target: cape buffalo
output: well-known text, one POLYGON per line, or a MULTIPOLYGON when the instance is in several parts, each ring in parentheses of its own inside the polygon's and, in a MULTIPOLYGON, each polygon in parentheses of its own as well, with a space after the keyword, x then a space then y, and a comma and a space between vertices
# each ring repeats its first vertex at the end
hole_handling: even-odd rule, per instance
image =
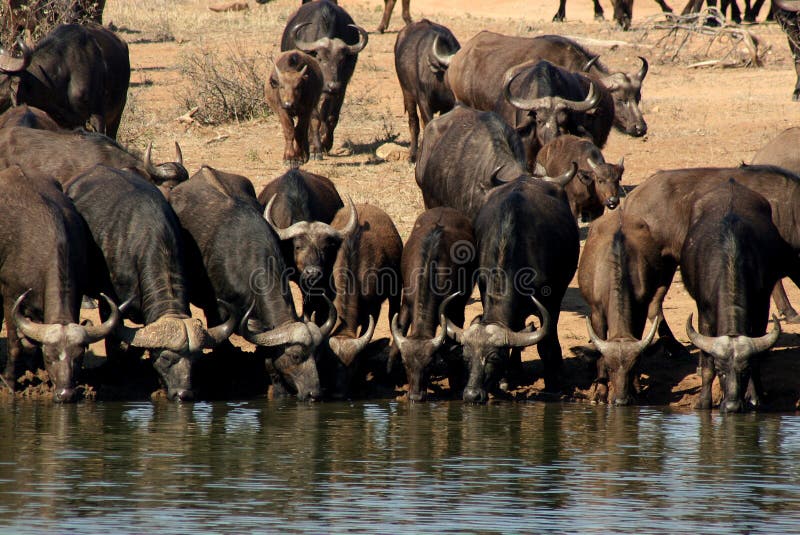
POLYGON ((578 264, 579 238, 577 225, 558 188, 535 178, 523 177, 492 190, 475 219, 474 226, 479 254, 477 280, 484 312, 465 330, 448 321, 448 334, 463 345, 464 356, 469 368, 469 378, 462 398, 469 402, 486 402, 490 390, 506 390, 519 380, 521 348, 536 344, 544 366, 545 389, 559 392, 562 360, 558 329, 561 302, 578 264), (536 314, 541 321, 540 327, 532 332, 525 324, 526 317, 536 314))
POLYGON ((774 165, 785 169, 795 174, 800 175, 800 127, 792 127, 783 131, 777 136, 760 149, 752 159, 752 164, 759 165, 774 165))
MULTIPOLYGON (((612 0, 612 4, 614 11, 614 21, 624 30, 628 30, 632 19, 632 10, 633 0, 612 0)), ((554 22, 563 22, 566 16, 565 11, 566 0, 559 0, 559 8, 552 20, 554 22)), ((604 11, 598 0, 593 0, 594 14, 595 20, 604 20, 604 11)), ((661 8, 663 12, 672 13, 673 10, 662 0, 655 0, 661 8)))
MULTIPOLYGON (((498 186, 524 176, 528 176, 522 142, 512 128, 493 112, 481 112, 458 104, 453 110, 431 121, 425 129, 420 157, 415 170, 416 181, 422 191, 426 209, 442 206, 449 206, 462 212, 471 220, 476 216, 490 190, 498 186)), ((570 172, 553 179, 544 176, 543 180, 553 180, 563 187, 574 175, 574 167, 570 172)))
MULTIPOLYGON (((318 62, 312 57, 300 51, 283 52, 274 63, 274 67, 265 88, 265 96, 268 104, 278 118, 283 130, 285 145, 283 158, 285 165, 295 168, 309 160, 309 127, 312 121, 319 121, 317 114, 317 104, 321 95, 323 79, 318 62)), ((317 157, 321 155, 322 149, 318 128, 312 128, 314 148, 312 152, 317 157)))
POLYGON ((448 58, 460 48, 460 44, 450 30, 445 27, 424 19, 408 25, 398 34, 394 49, 395 65, 403 96, 405 110, 408 115, 409 127, 411 138, 409 154, 409 161, 416 161, 420 126, 417 107, 422 118, 423 129, 436 113, 444 113, 452 109, 455 100, 452 92, 444 80, 448 58))
POLYGON ((394 344, 390 353, 390 363, 400 353, 408 382, 408 399, 412 401, 424 401, 427 396, 428 381, 434 359, 438 356, 446 361, 450 391, 453 396, 461 396, 463 388, 463 358, 459 349, 446 335, 445 308, 453 324, 463 328, 465 307, 474 287, 474 274, 477 264, 477 249, 470 220, 453 208, 440 207, 428 210, 419 216, 403 249, 401 267, 403 279, 402 303, 399 316, 392 315, 391 327, 394 344))
POLYGON ((319 138, 325 151, 331 151, 334 139, 333 133, 338 121, 346 90, 347 85, 354 71, 359 54, 368 43, 368 34, 364 29, 354 24, 352 17, 342 8, 328 0, 319 0, 301 6, 288 20, 282 36, 281 51, 298 49, 311 55, 318 60, 323 76, 323 92, 318 105, 319 124, 312 124, 311 139, 319 138), (318 126, 319 132, 312 131, 318 126))
POLYGON ((45 368, 53 384, 55 401, 68 402, 76 400, 76 385, 86 347, 108 335, 119 322, 119 313, 113 301, 103 294, 104 303, 109 309, 108 319, 101 326, 81 326, 79 315, 81 298, 87 287, 87 246, 83 222, 74 207, 55 181, 28 177, 17 165, 0 171, 0 273, 0 322, 5 316, 7 332, 7 356, 4 377, 7 385, 16 385, 16 366, 21 352, 33 343, 41 346, 45 368))
POLYGON ((451 59, 446 78, 457 100, 476 108, 490 110, 502 99, 504 76, 509 69, 522 63, 544 60, 574 72, 586 71, 592 80, 601 84, 611 92, 614 102, 614 126, 629 135, 637 137, 646 134, 647 126, 640 109, 641 87, 648 70, 648 62, 641 56, 641 68, 633 73, 611 72, 590 52, 571 39, 556 35, 543 35, 531 38, 507 36, 483 30, 466 43, 451 59))
POLYGON ((697 303, 700 332, 695 331, 690 316, 687 322, 687 333, 692 343, 702 351, 700 359, 702 386, 696 408, 711 409, 711 384, 718 374, 723 394, 720 410, 728 412, 742 411, 745 401, 757 407, 763 393, 760 385, 758 356, 775 344, 780 333, 777 317, 771 333, 764 335, 768 321, 771 292, 776 283, 789 270, 798 271, 797 255, 784 240, 773 223, 770 205, 764 197, 732 180, 720 183, 696 199, 691 209, 691 221, 682 250, 680 265, 684 286, 697 303))
MULTIPOLYGON (((126 318, 143 326, 139 328, 122 327, 116 335, 129 346, 149 349, 154 366, 165 385, 169 399, 193 400, 192 370, 194 361, 201 357, 204 348, 210 348, 227 339, 235 327, 235 317, 231 313, 225 324, 206 329, 200 320, 191 317, 186 282, 180 224, 174 212, 158 189, 135 173, 98 165, 65 184, 65 190, 86 222, 93 241, 91 245, 91 282, 95 292, 102 291, 117 300, 124 299, 130 302, 124 313, 126 318)), ((110 355, 118 353, 115 347, 108 344, 110 355)), ((101 303, 101 318, 107 314, 101 303)))
POLYGON ((315 323, 300 320, 296 313, 286 277, 287 273, 277 237, 263 217, 251 183, 245 177, 223 172, 204 166, 187 181, 172 190, 171 203, 185 231, 187 256, 186 270, 191 283, 190 300, 204 310, 209 327, 223 324, 225 311, 219 304, 220 300, 230 304, 229 308, 244 337, 264 350, 268 370, 276 372, 279 385, 297 394, 298 399, 319 398, 321 389, 315 356, 319 345, 323 344, 336 320, 335 312, 326 322, 327 327, 320 328, 315 323), (261 326, 260 332, 252 332, 243 318, 250 304, 254 305, 252 316, 261 326))
MULTIPOLYGON (((359 374, 361 366, 358 357, 364 350, 372 337, 382 304, 388 300, 390 318, 399 310, 401 291, 400 265, 403 247, 402 241, 393 222, 385 212, 376 206, 358 203, 355 207, 358 217, 358 223, 354 231, 344 238, 338 251, 332 274, 333 287, 336 297, 334 302, 338 313, 339 322, 329 340, 329 346, 335 357, 335 382, 331 387, 331 394, 338 399, 352 395, 354 380, 359 374)), ((346 225, 351 215, 349 207, 340 209, 332 224, 335 228, 346 225)))
POLYGON ((603 215, 592 224, 578 265, 578 280, 581 292, 590 308, 587 326, 591 339, 601 356, 597 363, 597 389, 594 398, 599 401, 607 401, 609 382, 613 385, 612 403, 625 406, 631 402, 638 379, 635 369, 640 355, 653 340, 661 314, 661 305, 666 289, 662 283, 664 272, 660 249, 652 238, 647 222, 618 208, 616 212, 603 215), (647 318, 653 323, 647 335, 641 339, 647 318))
POLYGON ((573 215, 577 218, 582 216, 586 220, 592 220, 602 215, 604 208, 615 209, 619 204, 623 191, 620 185, 622 175, 624 171, 624 160, 620 159, 619 164, 610 164, 606 162, 600 150, 589 140, 565 134, 556 138, 541 149, 537 156, 535 174, 556 176, 570 170, 574 161, 578 166, 578 171, 575 178, 566 185, 565 189, 573 215))

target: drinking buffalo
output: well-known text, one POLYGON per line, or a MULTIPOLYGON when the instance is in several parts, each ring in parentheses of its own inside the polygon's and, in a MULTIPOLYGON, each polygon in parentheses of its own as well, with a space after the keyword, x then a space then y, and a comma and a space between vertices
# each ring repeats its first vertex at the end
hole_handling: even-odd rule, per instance
POLYGON ((55 181, 28 177, 17 165, 0 171, 0 222, 0 290, 0 322, 5 315, 7 332, 7 355, 4 379, 7 385, 16 385, 17 364, 22 351, 34 344, 41 346, 45 368, 53 384, 55 401, 68 402, 76 400, 76 385, 86 347, 108 335, 119 322, 119 313, 113 301, 102 295, 110 314, 101 326, 81 326, 79 315, 81 299, 87 285, 87 245, 82 221, 74 206, 55 181))
POLYGON ((458 101, 479 109, 492 110, 503 98, 504 75, 510 69, 525 62, 544 60, 574 72, 586 71, 592 81, 602 85, 611 93, 614 103, 614 126, 629 135, 637 137, 646 134, 647 126, 640 109, 641 87, 648 70, 648 62, 640 56, 641 68, 633 73, 611 72, 590 52, 571 39, 556 35, 543 35, 531 38, 507 36, 483 30, 470 40, 451 58, 446 78, 458 101))
MULTIPOLYGON (((309 160, 309 127, 312 120, 319 121, 316 108, 321 94, 323 81, 318 62, 309 55, 296 50, 282 53, 277 59, 265 89, 265 95, 268 104, 281 123, 285 140, 284 164, 291 167, 298 167, 309 160)), ((323 153, 318 128, 311 131, 316 137, 312 140, 314 148, 312 153, 319 156, 323 153)))
POLYGON ((165 190, 189 177, 182 163, 182 153, 176 142, 176 161, 155 165, 151 161, 151 145, 145 152, 143 159, 135 157, 113 140, 103 135, 80 130, 68 131, 50 131, 19 127, 0 128, 0 167, 15 165, 24 166, 28 175, 43 178, 54 178, 63 184, 72 178, 91 169, 97 165, 103 165, 118 169, 128 169, 165 190))
POLYGON ((764 197, 732 180, 717 185, 696 199, 691 209, 691 222, 682 248, 680 266, 685 287, 698 304, 699 332, 695 331, 690 316, 687 322, 687 333, 693 344, 701 350, 700 365, 702 380, 701 392, 696 408, 711 409, 711 387, 715 376, 719 376, 723 396, 720 409, 727 412, 741 412, 746 401, 757 407, 763 394, 759 374, 759 355, 774 345, 781 331, 777 318, 771 332, 764 335, 768 321, 771 292, 777 281, 789 271, 797 273, 800 266, 796 255, 782 237, 773 223, 770 204, 764 197))
MULTIPOLYGON (((462 212, 471 220, 475 217, 489 192, 495 187, 527 175, 524 151, 520 138, 498 115, 492 112, 481 112, 459 105, 451 111, 431 121, 425 128, 421 153, 415 172, 416 181, 422 191, 426 209, 442 206, 452 207, 462 212)), ((556 178, 543 177, 564 186, 574 176, 574 169, 556 178)))
POLYGON ((785 169, 795 174, 800 175, 800 136, 800 127, 791 127, 783 131, 759 150, 753 158, 752 163, 756 165, 774 165, 785 169))
POLYGON ((425 19, 408 25, 398 35, 394 49, 395 65, 403 96, 404 107, 408 117, 411 138, 409 156, 409 161, 416 162, 420 127, 417 107, 422 119, 423 129, 436 113, 445 113, 454 107, 454 95, 443 79, 448 66, 448 58, 460 48, 460 44, 450 30, 445 27, 425 19))
POLYGON ((589 140, 570 135, 564 135, 556 138, 541 149, 537 156, 536 174, 556 176, 570 170, 574 161, 578 166, 577 176, 566 185, 565 189, 573 215, 577 218, 582 216, 586 220, 592 220, 602 215, 604 208, 615 209, 619 204, 623 191, 620 185, 621 177, 624 170, 624 162, 621 158, 618 164, 607 164, 599 148, 589 140))
POLYGON ((268 370, 276 372, 279 384, 302 399, 320 398, 320 382, 315 358, 319 345, 323 344, 336 320, 335 309, 322 328, 311 322, 300 320, 296 314, 277 237, 263 218, 252 184, 245 177, 223 172, 204 166, 194 176, 171 191, 171 203, 185 231, 187 246, 186 268, 191 284, 191 301, 203 309, 209 326, 222 325, 226 311, 218 301, 229 303, 230 313, 241 326, 241 334, 248 340, 264 349, 268 370), (260 332, 252 332, 243 318, 250 304, 254 305, 252 316, 261 326, 260 332))
POLYGON ((497 389, 506 390, 519 380, 521 348, 536 344, 544 366, 545 389, 559 392, 562 360, 561 348, 558 338, 558 321, 562 299, 577 267, 579 246, 579 237, 576 223, 558 188, 534 178, 523 177, 491 190, 475 219, 474 226, 479 254, 478 285, 484 312, 463 330, 448 321, 448 334, 463 345, 464 356, 469 365, 469 378, 463 396, 467 402, 486 402, 488 392, 497 389), (524 320, 531 314, 537 315, 541 321, 540 327, 531 333, 524 320))
POLYGON ((616 212, 603 215, 592 224, 578 265, 578 280, 581 291, 590 309, 587 325, 591 340, 602 356, 597 362, 596 401, 607 401, 609 382, 613 385, 612 403, 625 406, 631 402, 638 383, 636 367, 640 355, 653 340, 660 319, 661 305, 666 289, 662 279, 665 273, 659 248, 652 238, 648 224, 639 217, 627 213, 620 208, 616 212), (651 328, 642 340, 642 334, 648 317, 651 322, 651 328))
POLYGON ((401 356, 408 382, 408 400, 421 401, 426 400, 428 381, 433 363, 437 356, 446 361, 450 391, 453 396, 461 395, 463 388, 463 358, 458 347, 446 337, 445 308, 451 320, 459 328, 463 327, 465 306, 472 292, 477 261, 477 249, 470 219, 452 208, 440 207, 428 210, 419 216, 403 249, 401 268, 403 279, 402 303, 399 316, 392 315, 391 328, 394 342, 390 355, 390 367, 397 354, 401 356), (436 329, 441 326, 438 336, 436 329))
MULTIPOLYGON (((657 172, 638 186, 625 200, 626 214, 640 216, 649 225, 654 240, 665 260, 665 269, 669 270, 664 282, 668 286, 676 269, 691 221, 692 206, 701 197, 719 185, 732 178, 738 183, 764 196, 772 207, 772 220, 781 236, 795 252, 800 251, 800 228, 796 225, 800 218, 800 178, 780 168, 769 166, 743 166, 736 168, 704 168, 682 169, 657 172)), ((779 310, 788 321, 796 321, 799 317, 788 301, 781 285, 777 283, 773 297, 779 310)), ((659 329, 659 335, 671 337, 672 332, 663 320, 659 329)), ((800 275, 791 277, 796 284, 800 283, 800 275)), ((672 349, 681 350, 672 340, 672 349)))
POLYGON ((323 92, 318 105, 319 123, 312 123, 311 139, 319 138, 325 151, 331 151, 334 139, 333 133, 338 121, 347 85, 354 71, 359 54, 368 43, 368 34, 364 29, 356 25, 351 17, 345 10, 329 0, 319 0, 301 6, 288 20, 282 36, 281 51, 298 49, 311 55, 317 59, 323 76, 323 92), (313 131, 318 125, 318 132, 313 131))
MULTIPOLYGON (((165 385, 169 399, 188 400, 193 399, 192 369, 195 361, 202 356, 203 349, 212 347, 228 338, 235 326, 235 318, 232 313, 226 323, 206 330, 200 320, 191 318, 186 282, 180 224, 174 212, 158 189, 136 174, 99 165, 73 179, 65 186, 65 190, 86 222, 93 241, 91 249, 90 276, 96 292, 103 291, 114 299, 131 301, 123 314, 142 328, 122 328, 118 333, 119 338, 130 346, 149 349, 155 367, 165 385)), ((109 315, 101 301, 100 317, 109 315)), ((108 344, 110 354, 118 353, 115 347, 108 344)))
MULTIPOLYGON (((399 310, 401 289, 400 265, 403 247, 402 241, 393 222, 383 210, 370 204, 359 204, 355 206, 358 217, 357 227, 342 240, 334 265, 332 281, 336 297, 334 302, 338 313, 339 322, 329 340, 329 346, 335 357, 335 382, 332 386, 332 396, 342 398, 351 395, 355 377, 359 374, 360 364, 358 357, 364 350, 372 337, 382 304, 388 300, 390 318, 399 310)), ((341 208, 331 224, 335 227, 346 226, 351 216, 351 207, 341 208)))

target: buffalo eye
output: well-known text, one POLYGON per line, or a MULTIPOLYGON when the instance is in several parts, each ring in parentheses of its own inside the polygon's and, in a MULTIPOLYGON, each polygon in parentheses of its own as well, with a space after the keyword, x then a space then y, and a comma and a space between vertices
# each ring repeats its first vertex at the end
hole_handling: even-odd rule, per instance
POLYGON ((277 80, 273 78, 271 78, 270 81, 270 86, 273 88, 277 88, 278 86, 279 85, 277 80))

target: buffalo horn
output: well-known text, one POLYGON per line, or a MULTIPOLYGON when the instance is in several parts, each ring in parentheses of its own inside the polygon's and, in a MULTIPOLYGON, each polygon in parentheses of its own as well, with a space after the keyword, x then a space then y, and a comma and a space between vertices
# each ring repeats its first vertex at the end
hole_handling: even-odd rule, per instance
POLYGON ((295 25, 291 33, 293 37, 295 48, 307 53, 315 51, 318 47, 324 46, 324 40, 327 38, 322 38, 312 42, 299 41, 298 37, 298 33, 303 27, 311 25, 311 22, 306 22, 295 25))
POLYGON ((334 336, 329 338, 329 345, 332 351, 341 359, 349 357, 351 359, 363 351, 367 346, 371 340, 375 329, 375 319, 371 314, 369 317, 369 324, 363 335, 358 338, 354 338, 339 336, 334 336))
POLYGON ((217 303, 227 310, 228 318, 223 324, 208 329, 208 333, 210 338, 206 347, 213 347, 229 338, 236 328, 237 323, 233 308, 230 304, 218 298, 217 303))
POLYGON ((332 330, 337 321, 338 317, 338 313, 335 307, 329 298, 325 295, 322 295, 328 306, 328 317, 326 321, 320 328, 320 333, 323 339, 329 337, 332 330))
POLYGON ((356 44, 352 45, 348 45, 347 50, 349 54, 353 55, 357 54, 363 50, 366 46, 368 42, 368 35, 367 31, 360 27, 354 24, 347 25, 353 28, 358 31, 359 35, 359 40, 356 44))
POLYGON ((0 54, 0 72, 8 74, 14 74, 24 71, 29 66, 32 56, 32 51, 22 39, 18 39, 17 43, 22 52, 22 57, 18 58, 5 53, 0 54))
MULTIPOLYGON (((753 355, 767 350, 775 344, 781 332, 780 324, 776 316, 773 315, 774 326, 772 331, 761 337, 740 337, 749 339, 753 355)), ((711 354, 715 353, 716 340, 724 337, 715 337, 702 335, 695 330, 692 324, 693 314, 690 314, 687 320, 686 331, 692 343, 702 351, 711 354)))
POLYGON ((574 177, 577 173, 578 167, 577 163, 573 161, 570 167, 567 171, 560 175, 556 177, 544 176, 541 180, 557 185, 561 187, 565 187, 574 177))
POLYGON ((649 68, 649 64, 645 58, 641 56, 638 56, 642 64, 639 70, 635 76, 640 82, 644 80, 649 68))
POLYGON ((454 324, 446 315, 446 308, 450 301, 452 301, 456 296, 461 295, 461 292, 456 292, 447 297, 442 303, 439 308, 440 319, 443 318, 446 326, 446 332, 447 336, 454 339, 459 343, 463 343, 463 329, 454 324))
POLYGON ((451 54, 442 55, 439 50, 440 46, 440 34, 437 33, 433 41, 431 49, 431 55, 435 58, 437 62, 445 67, 449 67, 450 63, 455 55, 455 53, 451 54))
POLYGON ((525 347, 537 344, 548 332, 550 320, 550 315, 544 306, 532 295, 531 298, 539 311, 542 319, 540 327, 536 331, 530 332, 522 331, 518 332, 508 331, 507 334, 508 345, 511 347, 525 347))
POLYGON ((309 225, 307 221, 302 221, 295 223, 284 229, 277 226, 272 217, 272 210, 273 204, 278 194, 274 194, 270 199, 264 211, 264 218, 276 233, 280 240, 289 240, 308 231, 309 229, 309 225))
POLYGON ((601 94, 595 91, 594 83, 590 81, 590 86, 589 91, 586 97, 583 101, 573 101, 561 98, 562 97, 556 97, 557 101, 561 102, 568 108, 573 111, 580 112, 587 112, 595 108, 599 102, 601 94))
POLYGON ((358 215, 354 204, 350 196, 346 194, 347 203, 349 210, 349 218, 345 228, 340 231, 335 231, 333 232, 341 238, 344 239, 352 234, 356 231, 358 224, 358 215))
POLYGON ((110 308, 111 312, 109 318, 99 326, 89 326, 85 327, 87 338, 87 343, 94 343, 108 336, 117 326, 121 319, 121 314, 119 309, 112 299, 105 294, 101 293, 101 297, 106 301, 110 308))
POLYGON ((18 297, 13 306, 12 311, 12 316, 17 329, 27 338, 39 342, 43 342, 44 330, 48 327, 44 324, 37 323, 24 316, 19 310, 22 303, 33 288, 26 291, 18 297))
POLYGON ((532 110, 538 107, 547 106, 548 104, 549 97, 526 99, 516 97, 511 94, 510 87, 513 82, 522 72, 521 71, 508 78, 504 84, 503 90, 505 99, 511 104, 517 108, 523 110, 532 110))
POLYGON ((399 326, 398 321, 398 315, 399 314, 395 313, 391 321, 391 331, 393 338, 395 344, 402 353, 402 348, 407 340, 399 326))
POLYGON ((178 142, 176 141, 174 142, 175 148, 176 159, 175 161, 178 165, 183 166, 183 157, 181 148, 178 142))
POLYGON ((589 72, 590 70, 595 64, 599 59, 601 57, 598 55, 596 55, 586 62, 582 68, 582 72, 589 72))

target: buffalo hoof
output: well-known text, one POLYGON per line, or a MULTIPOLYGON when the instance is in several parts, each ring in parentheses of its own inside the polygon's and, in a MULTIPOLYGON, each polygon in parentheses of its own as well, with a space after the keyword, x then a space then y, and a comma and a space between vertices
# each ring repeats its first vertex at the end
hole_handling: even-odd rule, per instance
POLYGON ((552 22, 564 22, 564 16, 559 14, 557 14, 553 17, 552 22))
POLYGON ((792 101, 799 102, 800 102, 800 89, 796 89, 793 93, 792 97, 792 101))
POLYGON ((312 152, 310 156, 310 159, 313 160, 318 161, 323 159, 323 153, 321 152, 312 152))
POLYGON ((693 409, 700 410, 710 410, 711 408, 711 401, 710 397, 706 399, 705 399, 701 396, 695 404, 693 409))
POLYGON ((604 15, 602 14, 595 14, 594 16, 594 20, 597 21, 604 21, 604 15))
POLYGON ((387 27, 381 26, 379 26, 376 30, 377 33, 379 33, 383 34, 385 32, 386 28, 387 27))

